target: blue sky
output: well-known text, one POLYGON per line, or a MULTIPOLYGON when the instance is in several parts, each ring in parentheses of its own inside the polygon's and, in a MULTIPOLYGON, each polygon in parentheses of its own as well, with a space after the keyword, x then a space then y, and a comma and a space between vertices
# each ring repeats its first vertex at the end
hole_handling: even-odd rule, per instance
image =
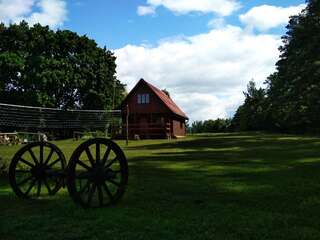
MULTIPOLYGON (((68 12, 68 20, 64 23, 63 28, 67 28, 82 34, 86 34, 97 41, 100 46, 106 46, 112 49, 120 48, 128 44, 155 44, 161 39, 179 35, 193 35, 202 33, 209 30, 207 24, 214 16, 214 14, 192 13, 190 14, 178 15, 163 7, 159 7, 155 16, 138 16, 137 11, 138 6, 145 4, 146 0, 123 0, 119 1, 113 0, 71 0, 67 2, 68 12)), ((304 1, 298 0, 272 0, 270 1, 264 0, 241 1, 242 8, 237 11, 236 14, 226 17, 226 21, 231 24, 242 25, 237 15, 244 13, 253 7, 265 4, 285 7, 304 3, 304 1)), ((273 32, 284 33, 284 28, 280 27, 272 30, 273 32)))
POLYGON ((44 25, 48 25, 53 29, 68 29, 81 35, 85 34, 96 41, 101 47, 105 46, 113 51, 117 58, 117 76, 119 80, 126 84, 129 91, 139 79, 143 78, 162 89, 166 88, 177 103, 186 113, 191 121, 200 120, 231 117, 242 102, 244 98, 242 93, 250 80, 254 79, 258 86, 262 86, 268 75, 275 71, 275 65, 279 55, 278 48, 281 44, 281 37, 285 32, 285 27, 291 15, 298 14, 305 7, 304 0, 253 0, 247 1, 239 0, 60 0, 0 0, 0 21, 6 24, 17 22, 24 20, 31 24, 40 23, 44 25))

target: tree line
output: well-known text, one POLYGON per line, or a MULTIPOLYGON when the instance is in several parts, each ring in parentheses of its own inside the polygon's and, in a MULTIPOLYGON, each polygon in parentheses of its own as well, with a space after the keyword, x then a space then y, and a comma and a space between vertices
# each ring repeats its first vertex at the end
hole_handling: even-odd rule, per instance
POLYGON ((265 82, 266 88, 257 88, 254 82, 250 80, 245 96, 245 101, 237 110, 232 120, 232 126, 237 130, 243 131, 254 130, 262 130, 295 133, 320 133, 320 19, 320 0, 307 0, 307 7, 300 14, 291 17, 288 25, 286 34, 282 37, 283 45, 279 48, 280 56, 276 66, 276 71, 269 76, 265 82))
POLYGON ((39 23, 31 27, 24 21, 19 24, 12 24, 8 26, 0 23, 0 103, 6 103, 47 107, 53 107, 63 109, 73 108, 82 109, 110 109, 119 104, 123 98, 125 91, 124 85, 116 77, 116 58, 113 53, 105 48, 99 47, 95 41, 90 39, 86 36, 80 36, 74 32, 67 30, 61 30, 53 31, 47 26, 41 26, 39 23))
POLYGON ((189 132, 214 132, 218 130, 225 131, 265 131, 295 133, 320 133, 320 19, 320 0, 306 0, 307 6, 300 14, 290 17, 286 33, 282 38, 283 45, 279 48, 280 52, 279 60, 276 64, 276 71, 265 80, 266 88, 257 88, 255 81, 250 81, 247 86, 247 90, 244 92, 245 98, 244 102, 237 110, 231 121, 224 119, 202 121, 193 123, 189 128, 189 132))
POLYGON ((231 131, 231 119, 223 119, 217 118, 219 119, 213 120, 195 121, 190 125, 187 126, 187 129, 189 133, 209 133, 226 132, 231 131))

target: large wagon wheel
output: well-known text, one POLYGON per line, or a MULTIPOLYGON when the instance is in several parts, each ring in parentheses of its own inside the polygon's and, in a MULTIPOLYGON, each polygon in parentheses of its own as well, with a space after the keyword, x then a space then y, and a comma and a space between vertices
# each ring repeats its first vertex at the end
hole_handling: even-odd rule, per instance
POLYGON ((46 195, 53 195, 60 189, 63 183, 63 173, 66 163, 65 157, 59 148, 52 143, 44 142, 34 142, 36 143, 31 143, 23 147, 14 155, 9 168, 9 180, 12 188, 16 195, 22 198, 31 198, 46 195))
POLYGON ((82 143, 73 153, 68 165, 67 183, 68 191, 75 202, 85 208, 94 207, 103 207, 117 202, 123 196, 128 180, 128 168, 127 161, 123 152, 117 144, 110 140, 102 138, 95 138, 82 143))

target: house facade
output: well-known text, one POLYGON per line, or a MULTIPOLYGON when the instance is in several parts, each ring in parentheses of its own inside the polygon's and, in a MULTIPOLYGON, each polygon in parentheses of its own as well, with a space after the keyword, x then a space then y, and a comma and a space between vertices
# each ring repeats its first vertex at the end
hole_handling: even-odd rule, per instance
MULTIPOLYGON (((176 138, 186 136, 186 122, 188 118, 184 112, 180 109, 168 95, 161 90, 149 83, 143 79, 140 80, 127 96, 122 103, 120 107, 123 113, 122 119, 123 123, 127 122, 128 117, 128 134, 130 139, 138 136, 143 139, 154 138, 176 138)), ((126 131, 126 123, 124 125, 123 131, 126 131)))

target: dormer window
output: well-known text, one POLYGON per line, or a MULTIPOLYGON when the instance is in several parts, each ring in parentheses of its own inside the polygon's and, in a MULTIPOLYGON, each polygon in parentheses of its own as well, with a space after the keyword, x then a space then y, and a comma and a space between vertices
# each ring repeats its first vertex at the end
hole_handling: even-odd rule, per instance
POLYGON ((150 100, 149 94, 138 94, 137 96, 137 100, 138 104, 147 104, 151 101, 150 100))

